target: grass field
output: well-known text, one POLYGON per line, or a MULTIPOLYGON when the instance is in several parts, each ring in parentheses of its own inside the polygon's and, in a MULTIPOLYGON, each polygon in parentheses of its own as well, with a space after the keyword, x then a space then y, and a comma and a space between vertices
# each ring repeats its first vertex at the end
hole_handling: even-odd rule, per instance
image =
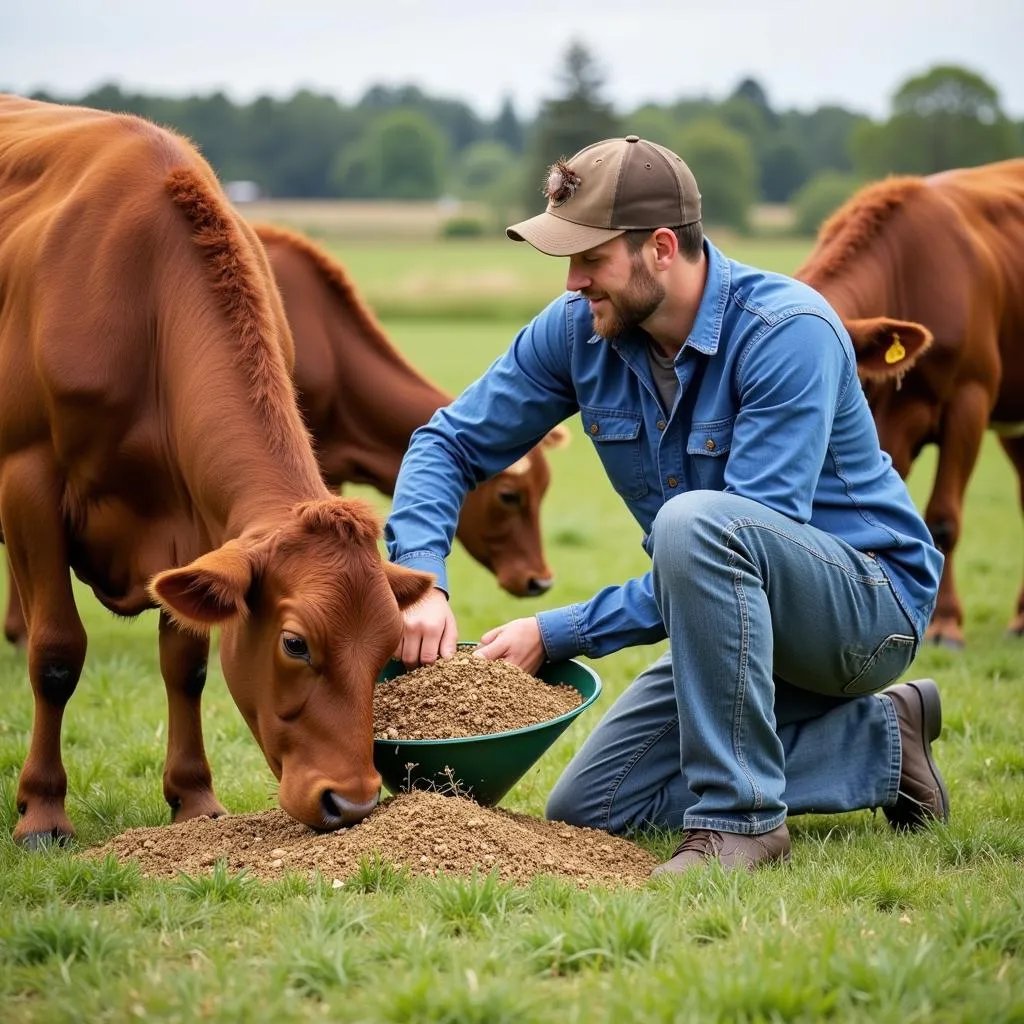
MULTIPOLYGON (((378 315, 387 319, 420 319, 425 318, 511 320, 528 319, 564 288, 566 261, 540 255, 527 244, 510 242, 497 228, 484 239, 439 241, 429 233, 438 229, 439 215, 435 204, 307 204, 278 202, 246 204, 241 210, 252 222, 269 221, 302 230, 317 224, 314 236, 345 264, 378 315)), ((712 232, 713 240, 736 259, 791 274, 800 265, 810 246, 806 239, 779 237, 739 237, 727 232, 712 232)))
MULTIPOLYGON (((340 891, 299 878, 269 886, 224 873, 163 883, 143 878, 133 866, 87 861, 77 853, 129 827, 168 820, 159 790, 166 726, 152 612, 131 623, 117 622, 79 588, 91 644, 84 676, 65 718, 64 751, 70 779, 69 810, 80 831, 76 848, 27 856, 8 840, 15 822, 14 791, 32 720, 24 657, 0 649, 0 1021, 419 1021, 458 1022, 549 1021, 1024 1021, 1024 644, 1001 635, 1020 583, 1024 547, 1014 481, 999 448, 990 438, 970 490, 958 576, 967 611, 967 651, 924 650, 910 674, 937 678, 945 699, 945 728, 936 752, 952 792, 952 822, 917 836, 896 836, 879 813, 794 818, 792 867, 730 878, 711 871, 630 892, 583 890, 544 877, 522 891, 486 879, 419 881, 372 869, 340 891)), ((511 617, 587 597, 598 587, 646 568, 637 528, 604 481, 591 447, 577 427, 572 445, 551 455, 554 476, 542 523, 557 588, 537 602, 516 602, 458 549, 451 558, 452 601, 466 640, 511 617)), ((516 248, 355 245, 343 255, 368 296, 402 295, 418 273, 462 281, 497 271, 523 274, 543 301, 561 286, 559 264, 516 248)), ((414 318, 406 312, 384 322, 395 341, 431 378, 453 391, 470 381, 514 335, 518 321, 414 318)), ((220 798, 234 812, 274 806, 274 780, 228 695, 218 668, 212 664, 204 707, 207 745, 220 798)), ((607 690, 511 792, 502 805, 538 815, 561 767, 630 680, 662 647, 628 650, 593 663, 607 690)), ((916 500, 924 501, 933 457, 926 451, 910 483, 916 500)), ((644 840, 660 856, 672 845, 663 837, 644 840)), ((775 252, 782 269, 799 253, 775 252)))

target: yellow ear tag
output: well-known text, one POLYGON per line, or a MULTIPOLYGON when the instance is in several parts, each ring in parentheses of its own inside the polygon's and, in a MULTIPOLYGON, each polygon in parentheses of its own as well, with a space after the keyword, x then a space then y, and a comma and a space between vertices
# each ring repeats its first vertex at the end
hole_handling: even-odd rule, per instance
POLYGON ((901 361, 906 355, 906 351, 899 338, 898 334, 894 333, 892 343, 885 353, 884 359, 886 363, 891 364, 901 361))

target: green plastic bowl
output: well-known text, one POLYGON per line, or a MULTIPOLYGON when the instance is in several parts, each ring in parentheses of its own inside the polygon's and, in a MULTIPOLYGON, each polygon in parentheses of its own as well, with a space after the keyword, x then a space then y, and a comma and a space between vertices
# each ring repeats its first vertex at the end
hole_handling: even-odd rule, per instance
MULTIPOLYGON (((535 675, 547 683, 572 685, 583 697, 581 705, 556 718, 514 730, 480 736, 445 739, 374 739, 374 763, 388 789, 393 793, 416 789, 429 789, 450 794, 467 795, 480 804, 488 806, 496 804, 545 752, 575 718, 596 701, 602 689, 600 677, 589 667, 573 659, 559 662, 546 662, 535 675)), ((392 679, 407 671, 400 661, 392 660, 385 667, 377 681, 392 679)))

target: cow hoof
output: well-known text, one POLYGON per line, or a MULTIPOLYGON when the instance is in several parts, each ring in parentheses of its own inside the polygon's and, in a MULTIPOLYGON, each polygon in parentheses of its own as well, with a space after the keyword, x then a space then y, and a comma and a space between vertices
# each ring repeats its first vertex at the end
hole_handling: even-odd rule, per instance
POLYGON ((965 641, 954 637, 939 635, 934 635, 925 639, 930 645, 952 651, 961 652, 965 649, 965 641))
POLYGON ((229 813, 210 793, 202 797, 186 798, 176 805, 172 805, 172 822, 176 823, 200 817, 218 818, 229 813))

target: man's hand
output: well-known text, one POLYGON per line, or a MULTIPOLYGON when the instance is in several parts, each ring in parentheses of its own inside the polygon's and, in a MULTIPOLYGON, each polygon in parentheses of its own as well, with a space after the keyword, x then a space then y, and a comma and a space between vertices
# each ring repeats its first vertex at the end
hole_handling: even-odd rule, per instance
POLYGON ((511 662, 530 674, 535 673, 546 657, 537 617, 529 617, 515 620, 490 630, 482 636, 480 646, 474 651, 474 655, 493 660, 502 659, 511 662))
POLYGON ((455 654, 458 636, 457 624, 444 591, 434 587, 422 599, 405 609, 403 613, 403 634, 394 656, 402 661, 408 670, 423 664, 433 664, 438 658, 450 657, 455 654))

